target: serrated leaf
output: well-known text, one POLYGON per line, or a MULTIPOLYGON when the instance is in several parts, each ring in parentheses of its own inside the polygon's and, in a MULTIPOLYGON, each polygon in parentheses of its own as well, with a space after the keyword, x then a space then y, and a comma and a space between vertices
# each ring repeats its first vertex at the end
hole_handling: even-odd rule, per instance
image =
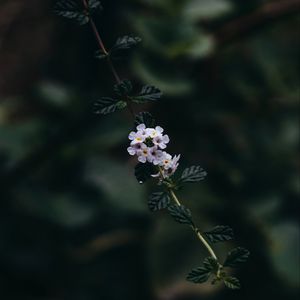
POLYGON ((191 272, 187 275, 186 280, 195 283, 202 283, 206 282, 209 279, 210 273, 211 272, 204 267, 199 267, 191 270, 191 272))
POLYGON ((116 105, 117 105, 117 107, 119 110, 123 109, 127 106, 127 102, 123 101, 118 101, 116 105))
POLYGON ((128 35, 124 35, 126 36, 120 37, 118 38, 113 48, 112 47, 112 51, 121 50, 127 50, 138 44, 140 41, 141 43, 141 38, 136 36, 128 35))
POLYGON ((135 126, 138 126, 140 124, 144 124, 147 126, 145 127, 151 128, 155 127, 155 120, 152 115, 148 112, 140 112, 140 113, 136 115, 135 122, 134 121, 135 126))
POLYGON ((107 97, 102 97, 101 99, 96 101, 94 105, 94 112, 98 114, 107 114, 115 112, 117 110, 119 110, 125 108, 127 104, 125 101, 118 101, 118 100, 107 97))
POLYGON ((241 287, 239 280, 237 278, 230 276, 228 276, 223 279, 224 283, 228 288, 233 289, 240 289, 241 287))
POLYGON ((156 173, 156 171, 151 163, 145 162, 147 163, 138 163, 135 167, 135 176, 138 182, 142 184, 143 183, 150 178, 152 177, 150 176, 156 173))
POLYGON ((132 101, 136 102, 137 103, 144 103, 150 101, 156 101, 162 97, 162 92, 157 88, 153 86, 149 85, 145 85, 137 96, 131 97, 132 101))
POLYGON ((184 170, 180 179, 180 183, 191 183, 200 181, 204 179, 207 174, 207 173, 204 169, 199 166, 192 166, 188 168, 187 168, 184 170))
POLYGON ((192 217, 190 210, 182 205, 170 205, 168 208, 168 210, 170 214, 174 219, 177 223, 178 222, 182 224, 185 224, 193 226, 192 217))
POLYGON ((102 9, 102 6, 100 1, 96 0, 88 0, 88 4, 89 10, 93 12, 99 9, 102 9))
POLYGON ((62 0, 58 2, 57 2, 54 8, 54 13, 55 13, 59 16, 60 16, 76 21, 81 25, 84 25, 89 22, 89 17, 87 12, 82 9, 82 6, 79 6, 77 2, 70 0, 62 0))
POLYGON ((55 13, 60 16, 76 21, 81 25, 85 25, 89 22, 90 18, 89 16, 95 12, 97 10, 102 8, 101 3, 100 1, 96 0, 88 0, 87 5, 88 3, 88 6, 86 10, 83 5, 73 0, 62 0, 57 2, 54 8, 54 13, 55 13))
POLYGON ((246 249, 241 247, 237 247, 229 252, 227 256, 226 260, 224 264, 224 267, 231 267, 233 268, 238 267, 245 262, 246 262, 250 254, 250 252, 246 249))
POLYGON ((101 50, 97 50, 95 53, 95 58, 100 59, 104 59, 108 57, 108 54, 105 53, 101 50))
POLYGON ((130 80, 124 79, 126 80, 121 81, 121 83, 115 84, 114 87, 114 91, 120 96, 125 97, 123 96, 128 96, 132 90, 132 84, 130 80))
POLYGON ((215 243, 220 242, 232 240, 234 236, 233 233, 233 229, 228 226, 217 226, 212 229, 212 230, 205 232, 204 233, 205 235, 211 243, 215 243))
POLYGON ((149 209, 154 212, 160 210, 167 208, 170 202, 170 198, 168 194, 165 192, 154 192, 149 196, 148 203, 149 209))
POLYGON ((218 264, 217 260, 210 256, 210 257, 205 258, 203 262, 203 267, 207 269, 208 271, 212 271, 217 272, 219 268, 219 262, 218 264))
POLYGON ((112 59, 119 59, 123 56, 128 54, 130 49, 134 47, 140 42, 141 42, 141 38, 135 36, 128 35, 118 38, 115 44, 111 49, 110 51, 110 55, 112 59))

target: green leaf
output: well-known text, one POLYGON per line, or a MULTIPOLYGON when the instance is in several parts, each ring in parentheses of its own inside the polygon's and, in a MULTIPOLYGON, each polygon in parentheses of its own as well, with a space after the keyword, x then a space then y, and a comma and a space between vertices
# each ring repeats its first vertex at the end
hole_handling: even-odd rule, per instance
POLYGON ((71 0, 62 0, 58 2, 57 2, 54 8, 54 13, 55 13, 59 16, 60 16, 76 21, 81 25, 84 25, 89 22, 89 17, 88 12, 84 11, 82 6, 79 6, 75 1, 71 0))
POLYGON ((95 53, 95 58, 99 59, 101 59, 99 60, 104 59, 108 57, 108 54, 105 53, 101 50, 97 50, 95 53))
POLYGON ((204 169, 199 166, 192 166, 188 168, 187 168, 184 170, 180 179, 180 183, 191 183, 200 181, 204 179, 207 174, 207 172, 203 170, 204 169))
POLYGON ((119 38, 118 38, 115 44, 112 48, 111 51, 112 53, 121 50, 128 50, 135 46, 139 43, 141 42, 141 38, 137 37, 138 36, 127 35, 119 38))
POLYGON ((190 210, 182 205, 172 205, 168 207, 168 210, 170 214, 174 219, 177 223, 178 222, 182 224, 185 224, 193 226, 192 217, 190 210))
POLYGON ((92 14, 93 13, 97 10, 102 9, 102 6, 100 1, 96 0, 88 0, 88 4, 89 10, 92 14))
POLYGON ((124 79, 126 80, 120 81, 122 82, 114 85, 114 90, 116 93, 117 94, 122 97, 127 96, 129 95, 132 90, 132 84, 130 80, 124 79))
POLYGON ((208 239, 211 243, 215 243, 220 242, 232 240, 234 236, 233 233, 233 229, 228 226, 215 226, 211 231, 205 232, 204 233, 208 239))
POLYGON ((219 264, 217 260, 210 256, 210 257, 205 258, 203 262, 203 265, 207 270, 217 272, 219 268, 219 264))
POLYGON ((211 272, 204 267, 199 267, 191 270, 191 272, 187 275, 186 280, 195 283, 202 283, 206 282, 209 279, 210 273, 211 272))
POLYGON ((117 110, 119 110, 125 108, 127 104, 125 101, 120 101, 107 97, 102 97, 101 99, 95 102, 94 107, 95 107, 94 112, 98 114, 107 114, 115 112, 117 110))
POLYGON ((228 276, 223 279, 224 283, 228 288, 233 289, 240 289, 241 287, 239 280, 237 278, 230 276, 228 276))
POLYGON ((133 102, 140 103, 144 103, 150 101, 156 101, 162 97, 162 92, 157 88, 153 86, 149 85, 145 85, 142 89, 139 95, 134 97, 131 97, 133 102))
MULTIPOLYGON (((193 269, 188 275, 186 280, 191 281, 195 283, 202 283, 207 281, 212 273, 216 274, 219 270, 220 265, 219 264, 217 260, 210 256, 210 257, 205 258, 203 262, 203 266, 193 269)), ((214 279, 213 283, 217 281, 218 279, 214 279)))
POLYGON ((224 267, 230 267, 234 268, 239 266, 245 262, 246 262, 250 254, 250 252, 246 249, 241 247, 237 247, 229 252, 227 256, 226 260, 224 264, 224 267))
POLYGON ((138 126, 140 124, 144 124, 147 126, 145 127, 151 128, 155 127, 155 120, 152 115, 148 112, 140 112, 137 116, 136 114, 135 122, 135 126, 138 126))
POLYGON ((159 210, 167 208, 170 202, 170 200, 169 195, 165 192, 154 192, 149 196, 148 203, 149 209, 154 212, 159 210))
POLYGON ((54 8, 54 13, 55 13, 60 16, 76 21, 81 25, 84 25, 88 23, 90 19, 90 15, 92 15, 97 10, 102 8, 101 3, 100 1, 96 0, 88 0, 87 5, 88 3, 88 7, 86 10, 82 4, 81 5, 75 1, 73 0, 62 0, 57 2, 54 8))
POLYGON ((148 163, 138 163, 135 167, 135 176, 138 182, 142 184, 143 183, 150 178, 151 178, 151 175, 157 173, 157 172, 152 164, 147 162, 148 163))

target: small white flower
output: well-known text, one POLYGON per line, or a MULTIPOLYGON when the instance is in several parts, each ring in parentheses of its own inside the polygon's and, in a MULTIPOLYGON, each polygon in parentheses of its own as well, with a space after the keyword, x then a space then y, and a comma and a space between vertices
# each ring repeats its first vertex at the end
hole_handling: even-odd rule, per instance
POLYGON ((131 155, 137 155, 137 153, 141 150, 143 146, 141 145, 145 145, 146 146, 145 144, 141 143, 137 143, 127 148, 128 153, 131 155))
POLYGON ((181 155, 180 154, 178 155, 176 157, 176 155, 172 158, 171 167, 167 170, 168 176, 169 176, 173 175, 176 171, 179 165, 178 161, 179 161, 181 155))
POLYGON ((135 133, 136 132, 131 132, 129 135, 129 139, 132 140, 130 144, 131 145, 140 144, 138 143, 143 143, 145 141, 145 137, 139 132, 135 133))
POLYGON ((168 146, 165 145, 170 142, 168 135, 159 135, 155 137, 154 137, 152 141, 153 141, 153 144, 158 146, 160 149, 164 149, 168 146))
POLYGON ((154 164, 155 165, 157 165, 161 163, 161 159, 163 155, 162 151, 160 150, 155 146, 154 146, 149 149, 149 154, 148 161, 154 164))
POLYGON ((163 168, 167 170, 167 169, 171 167, 172 160, 172 156, 166 152, 164 151, 162 156, 161 159, 160 166, 164 167, 163 168))
POLYGON ((137 133, 146 139, 149 135, 148 133, 148 129, 146 128, 145 124, 140 124, 135 128, 137 129, 137 133))
POLYGON ((147 128, 147 130, 149 137, 153 138, 157 137, 162 136, 162 134, 164 130, 162 127, 158 126, 156 126, 154 130, 154 128, 147 128))
POLYGON ((141 149, 136 152, 136 153, 138 156, 138 161, 140 161, 142 163, 146 163, 146 162, 150 156, 150 152, 148 147, 144 144, 141 144, 141 149))
MULTIPOLYGON (((162 171, 161 169, 162 177, 165 178, 172 176, 176 171, 179 165, 178 160, 179 162, 180 156, 181 155, 176 155, 172 158, 168 153, 164 152, 164 156, 162 161, 161 164, 163 167, 162 171)), ((157 174, 152 177, 158 177, 159 174, 157 174)))

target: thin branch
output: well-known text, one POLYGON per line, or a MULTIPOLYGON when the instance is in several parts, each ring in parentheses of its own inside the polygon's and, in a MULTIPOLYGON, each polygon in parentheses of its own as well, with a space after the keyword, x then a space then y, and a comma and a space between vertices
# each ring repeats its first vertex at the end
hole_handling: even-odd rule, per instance
MULTIPOLYGON (((193 226, 191 226, 198 238, 205 247, 212 257, 216 260, 218 260, 216 255, 212 248, 211 247, 205 239, 197 228, 193 226)), ((172 189, 169 189, 170 194, 175 203, 179 206, 181 206, 181 204, 178 198, 175 193, 172 189)))
MULTIPOLYGON (((119 75, 110 57, 109 52, 106 48, 101 37, 99 32, 92 17, 90 15, 89 20, 91 27, 94 34, 100 50, 106 55, 106 59, 109 67, 114 77, 117 84, 121 84, 121 80, 119 75)), ((132 117, 135 118, 135 115, 133 107, 128 98, 126 99, 125 99, 127 103, 127 107, 132 117)), ((84 8, 88 11, 88 4, 86 0, 82 0, 84 8)))

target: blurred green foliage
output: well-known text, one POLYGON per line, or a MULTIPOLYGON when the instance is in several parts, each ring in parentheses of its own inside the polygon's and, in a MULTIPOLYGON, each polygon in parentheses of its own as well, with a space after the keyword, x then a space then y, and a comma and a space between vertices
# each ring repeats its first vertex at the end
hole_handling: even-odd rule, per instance
MULTIPOLYGON (((233 20, 239 20, 266 5, 282 3, 286 1, 174 0, 149 0, 103 1, 104 12, 95 20, 106 44, 111 47, 119 36, 133 33, 140 36, 143 42, 127 61, 118 61, 117 66, 124 78, 129 78, 139 86, 153 84, 161 89, 165 96, 159 103, 145 105, 144 109, 150 110, 171 137, 172 153, 182 153, 181 167, 200 163, 209 173, 204 183, 186 188, 180 195, 185 205, 191 208, 200 228, 207 230, 218 224, 230 225, 234 229, 238 244, 250 249, 251 259, 239 273, 243 289, 237 292, 208 285, 195 285, 182 281, 186 274, 207 255, 190 231, 162 213, 150 214, 147 207, 147 195, 153 190, 151 185, 139 185, 134 178, 134 161, 126 154, 127 136, 133 125, 130 115, 122 112, 100 117, 93 114, 92 107, 95 100, 113 93, 113 79, 106 65, 94 59, 96 45, 90 29, 60 20, 51 14, 52 1, 29 1, 20 22, 12 22, 10 35, 1 37, 0 54, 14 53, 13 60, 23 57, 19 49, 20 28, 30 28, 22 37, 23 47, 40 50, 40 56, 31 50, 38 62, 28 66, 25 58, 14 72, 6 76, 5 60, 0 58, 0 72, 8 88, 0 92, 0 173, 1 177, 0 218, 0 299, 142 300, 162 299, 296 299, 299 292, 299 181, 299 16, 295 10, 283 18, 279 17, 225 44, 219 42, 217 33, 233 20), (51 32, 48 47, 39 47, 46 30, 51 32), (42 30, 33 38, 32 24, 42 30)), ((217 246, 217 252, 222 254, 236 245, 232 243, 217 246)), ((10 1, 3 1, 2 6, 4 15, 10 1)))

